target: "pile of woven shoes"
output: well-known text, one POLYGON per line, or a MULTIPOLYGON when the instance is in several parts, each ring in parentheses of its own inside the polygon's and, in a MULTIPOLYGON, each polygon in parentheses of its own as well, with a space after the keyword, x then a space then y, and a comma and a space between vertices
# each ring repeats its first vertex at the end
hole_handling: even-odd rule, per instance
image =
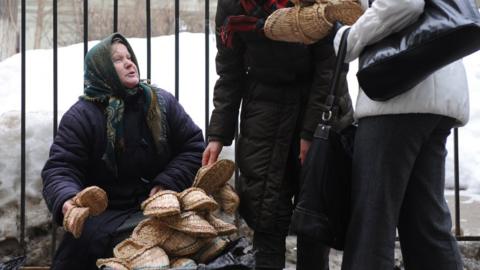
POLYGON ((273 40, 309 44, 315 43, 329 34, 334 23, 338 21, 345 25, 351 25, 364 13, 358 0, 292 0, 294 7, 284 8, 278 9, 268 16, 265 22, 264 28, 264 32, 267 37, 273 40))
POLYGON ((72 233, 75 238, 79 238, 82 232, 85 221, 89 216, 95 216, 100 214, 106 209, 108 204, 108 200, 106 192, 102 189, 96 186, 90 186, 75 195, 71 200, 73 205, 69 210, 65 213, 63 221, 63 226, 65 230, 72 233))
POLYGON ((228 214, 234 214, 239 204, 239 199, 233 187, 227 183, 234 171, 235 166, 233 161, 224 159, 216 161, 213 165, 200 168, 196 176, 192 187, 178 193, 170 190, 160 191, 143 202, 141 206, 143 213, 147 218, 138 224, 133 231, 130 237, 116 245, 113 251, 114 257, 110 258, 97 260, 97 267, 104 268, 125 270, 133 269, 137 270, 144 269, 173 269, 177 268, 186 269, 196 269, 197 264, 206 263, 218 256, 225 248, 229 241, 227 236, 238 231, 235 226, 215 216, 214 212, 221 210, 228 214))

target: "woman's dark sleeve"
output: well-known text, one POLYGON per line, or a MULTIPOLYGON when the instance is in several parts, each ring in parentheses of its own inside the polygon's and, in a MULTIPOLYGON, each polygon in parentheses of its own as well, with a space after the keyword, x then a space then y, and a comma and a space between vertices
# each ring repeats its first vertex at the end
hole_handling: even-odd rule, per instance
POLYGON ((169 128, 169 132, 167 136, 168 142, 172 150, 172 158, 161 173, 156 176, 153 181, 154 185, 159 185, 166 189, 179 192, 191 186, 196 173, 201 165, 202 154, 205 148, 205 144, 201 129, 197 126, 183 108, 173 96, 162 90, 166 103, 167 111, 166 115, 169 128))
POLYGON ((207 135, 210 140, 216 140, 220 141, 225 145, 231 145, 238 119, 239 108, 246 81, 246 76, 243 63, 244 45, 237 32, 232 35, 232 46, 228 47, 222 43, 221 35, 222 27, 228 16, 237 14, 231 14, 233 9, 233 1, 220 0, 218 3, 215 21, 216 25, 216 39, 217 53, 215 61, 217 73, 219 77, 215 84, 213 98, 214 109, 212 113, 207 135))
POLYGON ((84 178, 86 167, 88 163, 89 135, 91 128, 89 123, 80 110, 74 106, 64 114, 60 123, 57 134, 51 147, 49 157, 43 169, 41 174, 43 181, 43 196, 49 209, 52 213, 55 221, 61 225, 63 217, 62 210, 64 202, 83 189, 84 185, 84 178))

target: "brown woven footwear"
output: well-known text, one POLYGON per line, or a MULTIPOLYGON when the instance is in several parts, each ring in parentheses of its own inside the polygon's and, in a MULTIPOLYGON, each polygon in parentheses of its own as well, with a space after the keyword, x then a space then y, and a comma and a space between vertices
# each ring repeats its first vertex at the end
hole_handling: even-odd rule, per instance
POLYGON ((232 160, 223 159, 217 161, 209 166, 204 166, 199 169, 196 175, 194 182, 192 186, 201 188, 209 195, 214 193, 220 189, 232 176, 234 172, 235 168, 235 164, 232 160))
POLYGON ((90 211, 90 215, 94 216, 98 215, 103 212, 107 208, 108 202, 108 198, 106 192, 102 189, 96 186, 91 186, 84 189, 77 194, 73 199, 73 204, 83 207, 88 207, 90 211))
POLYGON ((63 226, 65 230, 72 233, 75 238, 79 238, 83 230, 83 228, 85 221, 88 217, 89 215, 89 208, 83 207, 71 207, 67 212, 64 217, 63 222, 63 226))

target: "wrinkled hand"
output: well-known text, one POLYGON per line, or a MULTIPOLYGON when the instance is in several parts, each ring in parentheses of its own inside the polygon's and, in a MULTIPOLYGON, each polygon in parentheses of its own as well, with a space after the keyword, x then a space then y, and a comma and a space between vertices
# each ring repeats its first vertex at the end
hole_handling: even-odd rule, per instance
POLYGON ((311 145, 311 141, 305 140, 306 139, 301 139, 300 142, 300 152, 299 157, 302 167, 308 152, 311 145))
POLYGON ((224 144, 219 141, 210 141, 207 146, 203 153, 202 158, 202 166, 209 165, 210 165, 217 161, 219 155, 222 150, 224 144))
POLYGON ((155 185, 157 186, 154 186, 151 190, 149 194, 149 198, 150 197, 154 195, 158 192, 163 190, 165 189, 161 186, 159 185, 155 185))

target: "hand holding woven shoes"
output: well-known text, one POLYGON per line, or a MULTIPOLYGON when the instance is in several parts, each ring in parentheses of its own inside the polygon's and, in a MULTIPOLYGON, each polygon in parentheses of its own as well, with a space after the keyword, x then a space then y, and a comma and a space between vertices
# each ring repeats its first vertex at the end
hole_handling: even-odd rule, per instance
POLYGON ((327 36, 331 30, 334 23, 338 21, 345 25, 351 25, 364 13, 358 1, 359 0, 313 0, 316 2, 312 5, 305 5, 304 1, 297 0, 294 7, 279 9, 272 13, 265 21, 264 30, 265 35, 272 40, 310 44, 314 43, 327 36))
POLYGON ((64 207, 65 214, 64 212, 63 226, 65 230, 72 233, 75 238, 79 238, 83 230, 84 223, 89 216, 95 216, 101 214, 106 208, 108 204, 108 199, 106 193, 101 188, 94 186, 90 187, 86 188, 77 194, 69 201, 65 202, 64 207))

